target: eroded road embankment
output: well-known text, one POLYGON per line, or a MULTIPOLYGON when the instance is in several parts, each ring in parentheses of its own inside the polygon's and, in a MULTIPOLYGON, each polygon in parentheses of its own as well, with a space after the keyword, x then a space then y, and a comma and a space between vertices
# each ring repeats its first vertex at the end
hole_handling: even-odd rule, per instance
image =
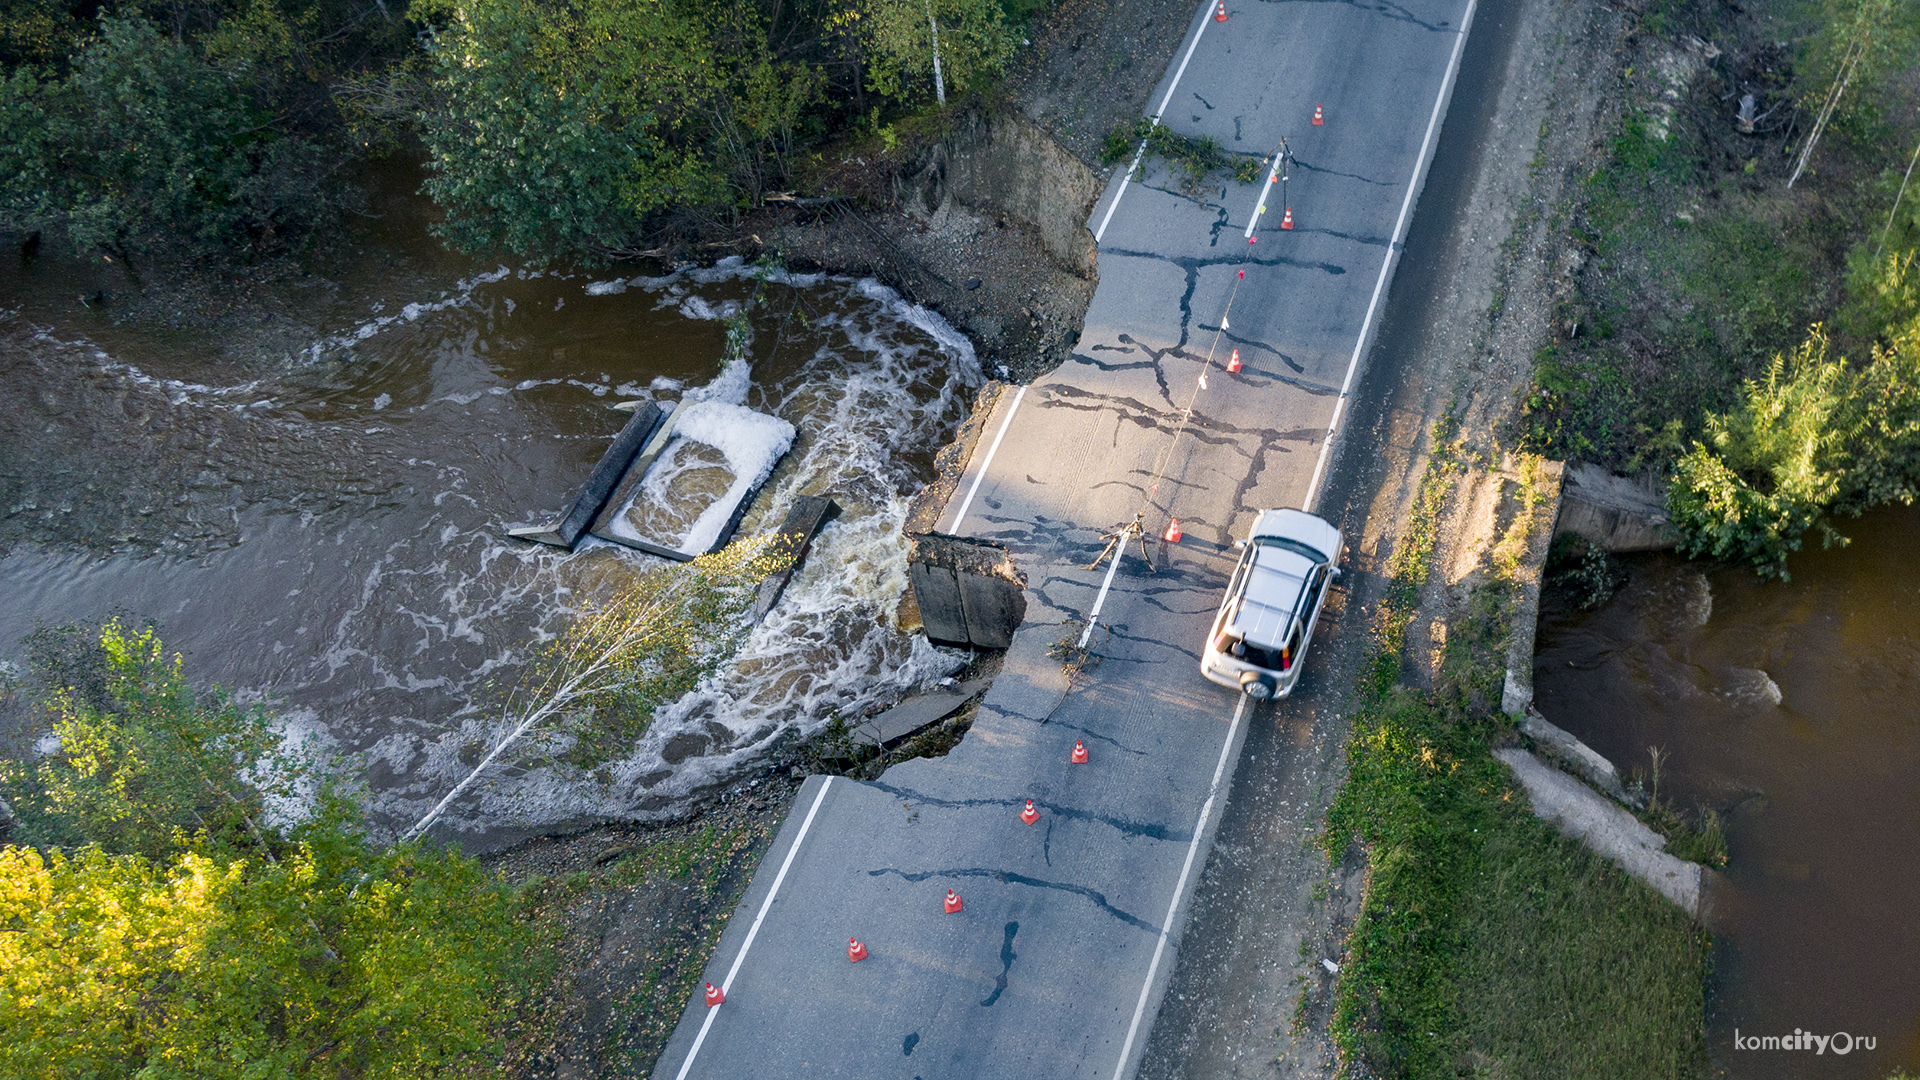
POLYGON ((728 1002, 714 1011, 692 1002, 655 1075, 1124 1076, 1136 1071, 1177 954, 1189 896, 1212 841, 1248 728, 1287 723, 1301 702, 1252 707, 1197 675, 1198 646, 1231 566, 1232 540, 1262 507, 1313 505, 1368 348, 1442 121, 1474 8, 1473 0, 1437 0, 1405 6, 1257 5, 1217 23, 1201 10, 1152 101, 1173 129, 1265 155, 1287 140, 1297 161, 1284 188, 1233 184, 1191 192, 1163 173, 1114 178, 1089 223, 1100 243, 1100 282, 1071 360, 999 405, 940 529, 1006 543, 1029 575, 1028 617, 966 740, 945 758, 901 763, 875 782, 810 780, 707 968, 728 1002), (1088 568, 1110 530, 1140 514, 1153 536, 1178 516, 1185 542, 1149 545, 1151 569, 1134 549, 1112 577, 1088 568), (1099 603, 1098 666, 1069 688, 1048 647, 1081 625, 1099 603), (848 938, 865 943, 868 958, 849 964, 848 938), (1091 751, 1088 764, 1068 763, 1076 739, 1091 751), (964 898, 960 913, 942 911, 947 889, 964 898))

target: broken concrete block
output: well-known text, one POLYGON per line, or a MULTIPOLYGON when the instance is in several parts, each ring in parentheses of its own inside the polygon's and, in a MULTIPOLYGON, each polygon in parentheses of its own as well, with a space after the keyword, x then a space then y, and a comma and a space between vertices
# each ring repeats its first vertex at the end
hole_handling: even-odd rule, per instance
POLYGON ((1588 464, 1568 465, 1562 505, 1555 534, 1572 532, 1609 551, 1624 552, 1668 549, 1678 545, 1679 533, 1667 512, 1664 493, 1649 483, 1617 476, 1602 468, 1588 464))
POLYGON ((1026 576, 1018 570, 1004 547, 996 543, 929 532, 915 535, 909 557, 909 576, 928 639, 938 644, 998 649, 1007 649, 1026 612, 1026 576))
POLYGON ((571 549, 607 503, 616 486, 662 422, 665 414, 653 402, 644 402, 637 407, 581 487, 567 513, 550 525, 509 529, 508 534, 514 537, 571 549))
POLYGON ((793 561, 787 568, 770 575, 760 583, 752 611, 752 620, 759 623, 778 602, 792 577, 801 568, 814 537, 825 524, 838 516, 841 509, 831 498, 820 496, 803 496, 796 499, 782 525, 769 544, 768 554, 793 553, 793 561))

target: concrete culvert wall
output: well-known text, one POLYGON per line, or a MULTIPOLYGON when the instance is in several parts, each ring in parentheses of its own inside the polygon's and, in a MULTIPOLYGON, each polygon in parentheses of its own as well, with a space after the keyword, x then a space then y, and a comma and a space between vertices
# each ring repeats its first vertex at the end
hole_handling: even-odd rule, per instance
POLYGON ((1678 545, 1679 533, 1666 511, 1665 493, 1650 482, 1616 476, 1592 464, 1575 464, 1567 466, 1564 499, 1555 533, 1574 533, 1611 552, 1631 552, 1668 549, 1678 545))

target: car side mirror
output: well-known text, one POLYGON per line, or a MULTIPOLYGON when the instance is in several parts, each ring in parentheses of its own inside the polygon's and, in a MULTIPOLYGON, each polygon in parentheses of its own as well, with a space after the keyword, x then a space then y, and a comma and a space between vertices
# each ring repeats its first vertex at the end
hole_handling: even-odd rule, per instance
POLYGON ((1247 545, 1247 541, 1244 539, 1234 541, 1234 549, 1245 549, 1247 545))

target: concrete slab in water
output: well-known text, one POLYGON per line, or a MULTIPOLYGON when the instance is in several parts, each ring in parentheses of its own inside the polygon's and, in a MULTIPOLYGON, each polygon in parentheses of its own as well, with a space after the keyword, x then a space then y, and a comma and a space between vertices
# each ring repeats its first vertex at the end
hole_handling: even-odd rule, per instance
POLYGON ((510 536, 571 549, 605 506, 643 448, 661 425, 666 413, 652 402, 642 402, 637 406, 578 492, 569 510, 550 526, 509 529, 510 536))

